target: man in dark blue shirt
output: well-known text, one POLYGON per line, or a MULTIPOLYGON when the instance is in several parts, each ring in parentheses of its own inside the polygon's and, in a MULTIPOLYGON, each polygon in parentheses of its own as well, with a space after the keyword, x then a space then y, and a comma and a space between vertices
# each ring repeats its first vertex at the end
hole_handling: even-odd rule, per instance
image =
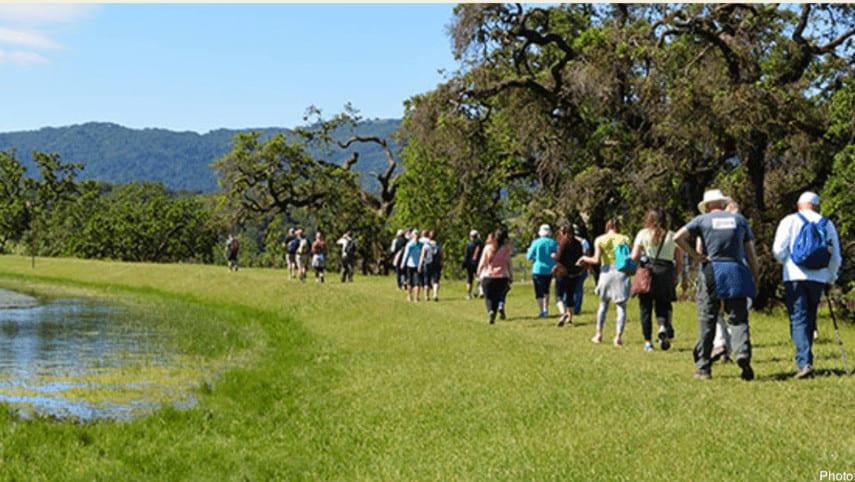
POLYGON ((736 361, 742 370, 741 376, 746 382, 755 378, 751 363, 751 346, 748 319, 747 298, 756 296, 756 281, 758 271, 753 233, 746 219, 741 214, 728 212, 724 207, 733 200, 718 190, 704 192, 704 197, 697 207, 701 213, 676 232, 675 241, 683 250, 700 263, 696 301, 698 308, 699 336, 694 351, 696 370, 695 377, 705 379, 711 377, 711 354, 717 318, 722 307, 731 330, 732 342, 736 361), (704 250, 702 254, 696 252, 686 240, 689 235, 698 236, 702 239, 704 250))

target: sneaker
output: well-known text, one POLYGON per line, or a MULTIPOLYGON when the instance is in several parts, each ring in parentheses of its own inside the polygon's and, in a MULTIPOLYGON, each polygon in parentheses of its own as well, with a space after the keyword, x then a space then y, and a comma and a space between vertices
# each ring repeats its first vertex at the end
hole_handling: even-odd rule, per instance
POLYGON ((504 308, 500 308, 498 311, 499 315, 499 317, 501 320, 505 320, 506 318, 506 316, 504 308))
POLYGON ((495 324, 496 312, 493 311, 489 311, 488 314, 489 323, 491 324, 495 324))
POLYGON ((548 311, 545 310, 541 312, 539 316, 541 318, 546 318, 548 315, 548 311))
POLYGON ((671 346, 671 341, 667 334, 666 330, 660 330, 658 334, 658 341, 662 350, 667 351, 671 346))
POLYGON ((750 381, 754 379, 755 375, 753 370, 750 364, 750 359, 746 356, 741 357, 737 357, 736 361, 737 365, 741 368, 741 378, 746 381, 750 381))
POLYGON ((567 319, 567 314, 561 314, 559 317, 557 324, 558 327, 563 327, 565 323, 566 317, 567 319))
POLYGON ((471 300, 472 298, 473 297, 469 294, 467 294, 465 298, 467 300, 471 300))
POLYGON ((644 347, 644 351, 646 352, 650 352, 654 351, 654 348, 652 343, 648 342, 646 342, 644 347))
POLYGON ((597 334, 590 340, 594 343, 598 344, 602 342, 602 336, 601 334, 597 334))
POLYGON ((701 379, 706 380, 711 378, 711 374, 699 371, 694 373, 694 378, 697 379, 701 379))
POLYGON ((798 370, 795 376, 796 379, 800 379, 813 378, 814 376, 814 371, 811 365, 806 365, 798 370))
POLYGON ((726 356, 726 348, 723 346, 716 346, 718 347, 714 347, 711 353, 711 362, 715 362, 722 358, 722 356, 726 356))
POLYGON ((615 347, 621 347, 622 345, 622 341, 620 337, 619 336, 614 338, 613 343, 615 347))
POLYGON ((438 302, 438 296, 435 295, 433 299, 434 302, 438 302))

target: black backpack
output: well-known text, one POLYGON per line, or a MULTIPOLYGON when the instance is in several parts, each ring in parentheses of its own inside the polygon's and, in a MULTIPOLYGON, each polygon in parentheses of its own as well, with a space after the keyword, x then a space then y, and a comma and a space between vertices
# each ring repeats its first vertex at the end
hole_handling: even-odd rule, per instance
POLYGON ((357 249, 356 242, 350 238, 345 245, 344 249, 344 253, 345 257, 350 258, 354 257, 356 253, 356 247, 357 249))

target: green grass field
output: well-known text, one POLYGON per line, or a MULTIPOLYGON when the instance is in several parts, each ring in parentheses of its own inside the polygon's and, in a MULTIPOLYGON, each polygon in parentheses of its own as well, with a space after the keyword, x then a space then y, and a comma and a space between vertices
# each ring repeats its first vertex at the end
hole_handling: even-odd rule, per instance
MULTIPOLYGON (((341 285, 331 276, 326 285, 292 282, 284 271, 243 269, 235 274, 216 266, 131 264, 63 259, 36 259, 0 256, 0 286, 14 289, 129 298, 163 312, 177 348, 207 361, 200 365, 195 407, 181 410, 168 407, 135 421, 79 423, 44 419, 21 420, 11 406, 0 417, 0 480, 656 480, 820 480, 822 472, 855 473, 855 381, 843 375, 840 352, 827 310, 820 314, 821 339, 814 349, 820 377, 797 382, 785 313, 751 315, 756 381, 742 382, 736 365, 714 365, 712 380, 693 380, 692 348, 697 333, 694 304, 682 301, 675 307, 676 340, 671 351, 644 353, 636 303, 631 301, 624 348, 593 344, 595 300, 589 283, 583 311, 571 327, 555 328, 555 319, 537 319, 531 284, 516 283, 508 298, 508 320, 489 327, 482 300, 465 301, 462 282, 444 282, 439 303, 407 304, 390 277, 357 277, 356 283, 341 285)), ((844 342, 855 361, 855 328, 841 326, 844 342)), ((614 332, 614 308, 606 324, 607 335, 614 332)))

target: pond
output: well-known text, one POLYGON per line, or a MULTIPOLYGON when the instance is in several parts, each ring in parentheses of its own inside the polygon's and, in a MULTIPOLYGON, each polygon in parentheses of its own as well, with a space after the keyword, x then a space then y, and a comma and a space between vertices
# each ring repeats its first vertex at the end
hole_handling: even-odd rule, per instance
POLYGON ((129 307, 105 300, 77 298, 43 299, 0 289, 0 401, 8 402, 25 417, 37 414, 48 417, 86 421, 98 419, 127 420, 148 413, 166 403, 181 408, 195 403, 191 393, 194 377, 180 356, 167 350, 162 336, 148 328, 149 324, 141 321, 142 315, 129 307))

